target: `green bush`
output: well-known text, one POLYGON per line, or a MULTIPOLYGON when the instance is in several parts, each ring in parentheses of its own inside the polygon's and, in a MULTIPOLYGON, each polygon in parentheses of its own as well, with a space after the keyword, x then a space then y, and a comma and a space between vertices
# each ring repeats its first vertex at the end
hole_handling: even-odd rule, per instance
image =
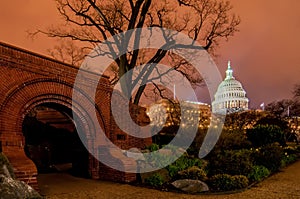
POLYGON ((211 177, 208 182, 211 188, 216 191, 228 191, 240 189, 244 188, 248 186, 249 182, 246 176, 240 175, 236 175, 232 176, 227 174, 218 174, 211 177))
MULTIPOLYGON (((210 154, 216 152, 214 151, 227 150, 231 150, 250 149, 251 147, 251 142, 247 140, 247 139, 246 135, 242 132, 237 130, 223 130, 217 142, 212 151, 207 157, 211 156, 210 154)), ((189 154, 193 155, 197 157, 199 152, 200 148, 203 147, 202 145, 205 135, 206 137, 207 130, 199 130, 190 148, 187 150, 189 154)))
POLYGON ((151 176, 145 179, 145 183, 154 187, 158 187, 162 185, 163 185, 164 181, 163 177, 159 174, 156 173, 151 176))
POLYGON ((154 151, 158 151, 159 149, 159 145, 158 145, 154 143, 151 144, 151 145, 146 148, 149 149, 152 153, 154 151))
POLYGON ((5 164, 6 166, 6 167, 9 173, 12 178, 15 178, 15 174, 14 174, 12 165, 11 165, 6 156, 2 153, 0 153, 0 174, 5 174, 4 167, 5 164))
POLYGON ((203 166, 203 162, 200 159, 196 158, 191 158, 185 155, 183 155, 174 162, 173 165, 175 165, 181 169, 179 170, 183 170, 188 168, 194 166, 202 167, 203 166))
POLYGON ((298 156, 296 154, 292 154, 288 155, 286 152, 281 161, 281 167, 284 167, 294 162, 298 159, 298 156))
POLYGON ((255 165, 260 165, 264 166, 270 170, 272 172, 277 171, 281 166, 281 164, 283 156, 283 149, 279 146, 275 144, 270 144, 265 146, 264 146, 255 150, 254 155, 254 161, 255 165))
POLYGON ((248 179, 253 182, 257 182, 260 181, 266 177, 270 175, 270 171, 264 166, 260 165, 255 165, 252 170, 248 176, 248 179))
POLYGON ((205 181, 207 180, 207 176, 206 172, 202 169, 196 166, 194 166, 189 168, 178 172, 178 178, 183 179, 189 179, 205 181))
POLYGON ((237 130, 234 131, 224 130, 221 135, 215 147, 216 149, 229 150, 237 150, 251 148, 251 142, 247 140, 247 139, 246 135, 242 132, 237 130))
POLYGON ((246 188, 248 186, 249 182, 249 181, 247 177, 243 175, 234 175, 233 177, 232 175, 233 181, 233 185, 234 183, 233 189, 239 189, 246 188))
POLYGON ((220 174, 241 175, 248 175, 252 169, 253 164, 252 151, 250 150, 245 149, 241 150, 228 150, 216 152, 215 153, 213 157, 212 155, 209 161, 209 173, 211 176, 216 174, 220 174))
POLYGON ((294 154, 300 153, 298 152, 296 147, 287 146, 286 148, 285 146, 283 150, 285 151, 283 152, 289 154, 287 155, 294 154))
POLYGON ((180 171, 179 167, 178 167, 175 165, 169 165, 167 168, 168 171, 171 178, 175 178, 177 176, 178 172, 179 171, 180 171))
POLYGON ((277 142, 282 146, 284 146, 286 145, 285 141, 285 137, 284 133, 279 126, 274 125, 270 125, 264 124, 266 125, 258 125, 251 129, 248 129, 246 134, 248 139, 252 144, 255 147, 259 147, 263 146, 277 142))
POLYGON ((204 170, 206 170, 205 169, 207 165, 207 161, 197 158, 192 158, 185 154, 180 157, 174 162, 166 167, 169 172, 169 174, 171 178, 176 179, 178 178, 178 172, 189 168, 195 166, 204 170))
POLYGON ((296 153, 300 153, 300 145, 299 145, 295 147, 295 149, 296 153))
POLYGON ((169 170, 169 174, 172 178, 176 178, 177 175, 179 171, 181 171, 187 169, 191 167, 196 166, 204 170, 205 170, 206 166, 207 166, 207 162, 204 160, 197 158, 192 158, 187 155, 182 155, 182 156, 177 159, 177 160, 167 167, 168 172, 169 170))

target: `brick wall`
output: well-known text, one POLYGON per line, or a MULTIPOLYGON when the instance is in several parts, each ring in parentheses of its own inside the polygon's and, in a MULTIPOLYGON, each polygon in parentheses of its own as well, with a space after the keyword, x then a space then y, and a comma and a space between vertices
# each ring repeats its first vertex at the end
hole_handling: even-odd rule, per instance
MULTIPOLYGON (((83 130, 88 141, 88 148, 93 151, 98 151, 99 147, 106 144, 104 140, 97 140, 99 129, 95 128, 95 123, 99 123, 104 132, 109 139, 118 146, 126 149, 134 147, 141 147, 151 144, 151 138, 147 139, 140 139, 129 136, 118 128, 111 116, 110 104, 112 89, 106 76, 102 77, 98 82, 98 75, 94 73, 90 73, 86 71, 82 71, 86 79, 79 81, 80 85, 82 97, 72 105, 72 97, 73 87, 78 70, 77 68, 37 54, 2 43, 0 43, 0 140, 2 144, 2 150, 8 157, 15 169, 16 174, 18 178, 36 187, 37 187, 36 179, 37 169, 31 160, 27 158, 24 152, 24 137, 22 133, 22 123, 26 115, 33 108, 39 105, 53 103, 73 110, 83 130), (95 104, 92 103, 94 100, 90 99, 88 93, 92 92, 93 85, 97 89, 95 94, 95 104), (92 119, 90 113, 96 110, 96 118, 92 119), (119 134, 123 134, 125 138, 121 136, 122 140, 117 139, 119 134), (86 104, 86 108, 81 106, 86 104)), ((93 178, 99 179, 117 179, 121 181, 131 181, 135 179, 135 175, 122 173, 103 166, 94 158, 90 156, 89 168, 93 178)), ((140 108, 131 106, 130 110, 136 118, 137 123, 144 123, 148 119, 145 116, 145 110, 140 108)), ((127 167, 134 166, 136 162, 128 159, 119 163, 127 167)))

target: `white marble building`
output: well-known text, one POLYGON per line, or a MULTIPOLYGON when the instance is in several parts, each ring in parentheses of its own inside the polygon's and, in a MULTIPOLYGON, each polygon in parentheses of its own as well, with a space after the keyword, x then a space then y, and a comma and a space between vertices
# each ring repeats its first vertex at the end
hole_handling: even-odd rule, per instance
POLYGON ((215 99, 212 103, 212 112, 215 113, 224 114, 241 111, 248 110, 249 99, 246 96, 246 92, 243 88, 241 83, 233 77, 233 71, 230 64, 230 60, 228 63, 228 67, 226 73, 226 78, 221 82, 215 95, 215 99))

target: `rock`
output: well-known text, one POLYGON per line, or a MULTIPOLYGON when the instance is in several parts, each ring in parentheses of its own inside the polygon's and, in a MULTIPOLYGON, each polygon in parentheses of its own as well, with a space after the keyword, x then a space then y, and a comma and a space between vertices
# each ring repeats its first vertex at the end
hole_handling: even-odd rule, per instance
POLYGON ((173 154, 172 151, 173 150, 167 149, 161 149, 160 148, 159 153, 164 155, 171 156, 173 154))
POLYGON ((13 169, 7 158, 4 154, 0 152, 0 174, 5 175, 3 176, 9 177, 14 179, 15 177, 13 170, 13 169))
POLYGON ((42 199, 38 192, 37 192, 31 187, 24 182, 12 179, 12 178, 2 175, 0 175, 0 198, 11 199, 16 199, 33 198, 37 199, 41 198, 42 199))
POLYGON ((187 153, 186 150, 180 147, 180 149, 179 147, 176 151, 176 153, 181 154, 186 154, 187 153))
POLYGON ((139 149, 135 148, 133 148, 129 149, 128 151, 126 151, 125 155, 128 157, 130 157, 136 160, 138 160, 145 161, 145 157, 144 157, 143 153, 141 153, 139 149))
POLYGON ((205 183, 199 180, 183 179, 181 180, 177 180, 172 183, 172 185, 176 188, 188 193, 196 193, 209 191, 208 185, 205 183))
POLYGON ((173 154, 173 155, 178 156, 180 156, 184 154, 187 154, 186 150, 181 147, 177 147, 177 149, 176 147, 174 151, 174 149, 172 150, 173 154))
POLYGON ((144 149, 140 151, 143 153, 148 153, 152 152, 148 149, 144 149))
POLYGON ((4 174, 3 175, 9 178, 12 178, 11 174, 10 174, 6 165, 4 164, 2 167, 2 172, 0 172, 4 174))

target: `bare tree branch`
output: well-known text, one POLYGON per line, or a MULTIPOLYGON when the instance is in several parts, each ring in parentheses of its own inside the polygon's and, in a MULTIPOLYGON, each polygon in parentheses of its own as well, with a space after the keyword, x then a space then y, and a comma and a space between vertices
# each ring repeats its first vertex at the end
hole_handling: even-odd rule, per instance
MULTIPOLYGON (((85 46, 89 48, 94 47, 101 43, 105 43, 109 50, 99 49, 99 55, 110 55, 110 57, 117 57, 115 60, 115 66, 111 67, 112 83, 116 83, 120 77, 132 69, 141 64, 148 65, 135 77, 128 76, 124 82, 121 82, 121 86, 125 94, 130 95, 132 90, 138 82, 147 83, 152 82, 149 79, 150 74, 156 69, 158 63, 168 60, 171 67, 179 72, 193 84, 196 85, 202 82, 202 77, 200 77, 186 61, 179 57, 174 57, 170 50, 182 47, 192 49, 197 47, 192 43, 183 47, 172 42, 173 35, 163 31, 165 45, 160 49, 148 51, 136 48, 134 51, 121 55, 117 54, 128 48, 130 39, 133 39, 135 48, 139 46, 141 38, 139 32, 133 36, 128 30, 146 27, 159 27, 178 31, 183 33, 199 43, 210 52, 214 52, 219 42, 223 39, 227 40, 237 32, 240 19, 236 15, 232 14, 232 7, 229 1, 217 0, 115 0, 111 1, 89 0, 55 0, 59 14, 64 18, 66 24, 50 27, 45 30, 37 30, 30 35, 44 34, 50 37, 66 39, 72 40, 80 43, 80 46, 85 46), (112 42, 105 42, 109 38, 117 35, 112 42)), ((51 55, 64 61, 67 61, 66 56, 70 56, 70 60, 78 60, 77 52, 65 46, 60 49, 57 47, 49 51, 51 55)), ((138 104, 146 86, 145 85, 140 87, 134 96, 132 96, 132 102, 138 104)), ((169 74, 162 74, 161 75, 166 76, 169 74)))

